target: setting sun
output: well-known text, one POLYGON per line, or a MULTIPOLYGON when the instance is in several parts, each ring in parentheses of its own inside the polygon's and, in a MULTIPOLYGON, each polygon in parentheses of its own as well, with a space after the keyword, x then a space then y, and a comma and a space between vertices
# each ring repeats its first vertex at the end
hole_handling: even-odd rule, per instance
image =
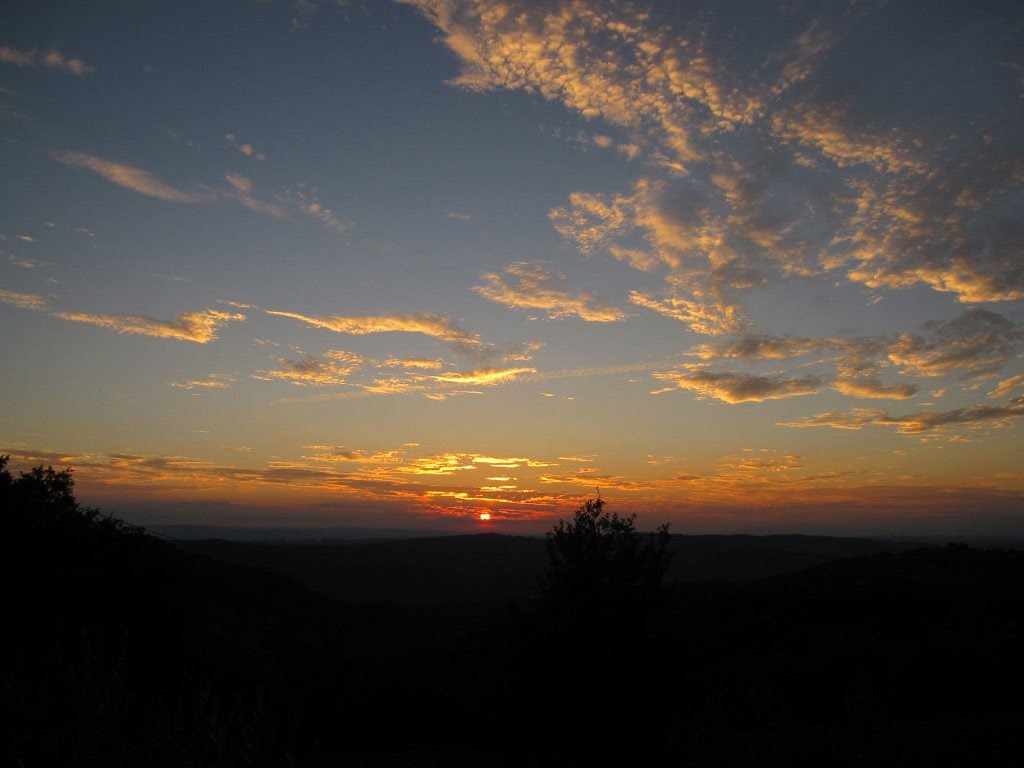
POLYGON ((488 512, 484 512, 480 513, 479 518, 482 521, 489 521, 491 518, 491 514, 488 512))

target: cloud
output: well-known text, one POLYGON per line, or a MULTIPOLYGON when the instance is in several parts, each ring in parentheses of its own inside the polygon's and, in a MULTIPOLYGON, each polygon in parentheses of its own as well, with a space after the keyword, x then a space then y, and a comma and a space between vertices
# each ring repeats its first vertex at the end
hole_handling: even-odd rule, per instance
POLYGON ((319 10, 319 6, 310 0, 291 0, 290 4, 291 8, 291 14, 290 23, 293 31, 298 31, 307 27, 319 10))
POLYGON ((375 362, 372 364, 382 367, 396 367, 417 369, 424 370, 437 370, 443 368, 445 363, 442 359, 423 358, 390 358, 386 360, 375 362))
POLYGON ((259 371, 252 376, 256 379, 264 381, 283 380, 299 386, 334 386, 346 384, 348 376, 363 364, 363 358, 352 353, 342 350, 331 350, 323 353, 322 359, 309 354, 302 361, 293 361, 283 358, 278 361, 282 368, 269 371, 259 371))
POLYGON ((19 257, 12 254, 7 257, 7 262, 22 269, 34 269, 44 265, 44 263, 32 259, 19 257))
POLYGON ((740 78, 733 77, 717 63, 703 38, 680 35, 679 31, 655 23, 638 8, 601 3, 552 5, 521 2, 461 2, 457 0, 402 0, 417 7, 441 32, 441 39, 458 58, 462 68, 453 84, 472 91, 521 90, 538 93, 589 119, 599 117, 640 137, 652 135, 672 152, 676 164, 699 158, 693 121, 709 129, 717 126, 726 129, 753 119, 759 107, 740 78))
POLYGON ((536 352, 542 349, 547 345, 543 342, 515 342, 510 344, 504 345, 501 357, 505 362, 527 362, 533 360, 536 352))
POLYGON ((593 295, 586 293, 572 293, 559 287, 569 280, 565 275, 554 275, 544 264, 517 262, 505 267, 505 276, 494 273, 486 273, 482 277, 486 284, 472 288, 475 292, 488 299, 512 308, 529 309, 534 308, 544 310, 551 319, 574 316, 590 322, 615 322, 623 319, 627 316, 618 309, 602 304, 593 295))
POLYGON ((49 303, 46 297, 37 294, 18 292, 4 289, 0 289, 0 302, 23 309, 38 310, 45 310, 49 303))
POLYGON ((396 464, 403 463, 402 452, 397 450, 381 451, 372 452, 358 449, 348 449, 343 446, 325 445, 303 446, 316 452, 313 456, 302 458, 317 462, 367 464, 377 465, 384 464, 396 464))
POLYGON ((285 196, 295 209, 304 215, 314 219, 335 233, 342 234, 346 232, 351 228, 351 224, 339 218, 331 209, 324 206, 319 199, 315 191, 299 189, 291 189, 286 191, 285 196))
POLYGON ((634 304, 682 322, 695 332, 714 336, 741 331, 746 323, 738 306, 734 304, 725 304, 714 301, 691 299, 675 296, 659 299, 639 291, 631 291, 630 301, 634 304))
POLYGON ((220 327, 230 322, 246 320, 245 315, 208 309, 203 311, 180 314, 175 322, 138 316, 97 315, 82 313, 55 313, 56 317, 69 321, 89 324, 111 329, 124 334, 133 334, 205 344, 215 340, 220 327))
POLYGON ((54 159, 66 165, 82 167, 97 173, 113 183, 125 188, 147 196, 174 203, 193 204, 211 201, 212 197, 208 194, 186 193, 160 181, 147 172, 132 166, 79 152, 53 152, 54 159))
POLYGON ((239 144, 236 136, 232 133, 229 133, 224 136, 225 141, 231 146, 244 155, 262 161, 266 160, 266 155, 256 151, 252 145, 248 143, 239 144))
POLYGON ((236 381, 236 377, 230 374, 212 373, 205 379, 194 379, 183 382, 170 382, 171 387, 188 390, 223 389, 228 388, 236 381))
POLYGON ((1024 331, 1001 315, 987 310, 972 309, 947 322, 925 324, 926 336, 904 333, 889 347, 888 358, 911 374, 927 377, 937 377, 959 372, 966 376, 983 376, 995 372, 1024 348, 1024 331))
POLYGON ((822 351, 833 345, 831 341, 819 339, 763 336, 748 335, 731 341, 716 343, 705 343, 695 346, 687 354, 704 360, 722 358, 763 359, 777 360, 798 357, 822 351))
POLYGON ((863 342, 859 348, 840 358, 836 364, 836 378, 831 384, 835 390, 854 397, 869 399, 906 399, 912 397, 919 391, 917 386, 909 384, 886 384, 881 380, 880 367, 884 364, 873 359, 871 355, 879 349, 879 343, 863 342))
POLYGON ((467 332, 458 327, 450 318, 432 313, 401 315, 388 314, 367 316, 341 316, 315 317, 284 311, 265 310, 267 314, 294 319, 316 328, 320 328, 340 333, 355 335, 396 332, 415 333, 424 335, 454 344, 458 347, 475 351, 482 346, 478 335, 467 332))
POLYGON ((855 409, 845 413, 837 412, 827 412, 793 422, 780 422, 780 426, 801 428, 814 427, 828 427, 838 429, 857 430, 870 425, 894 426, 900 434, 915 434, 950 427, 979 424, 987 422, 998 424, 1006 423, 1013 418, 1024 416, 1024 398, 1019 397, 1001 406, 980 405, 937 412, 924 412, 899 416, 893 416, 881 410, 871 409, 855 409))
POLYGON ((999 382, 994 390, 989 393, 989 396, 995 398, 1007 397, 1015 391, 1024 387, 1024 375, 1016 375, 999 382))
POLYGON ((716 373, 704 370, 678 370, 674 371, 651 373, 654 378, 669 382, 679 388, 691 390, 727 403, 759 402, 817 393, 822 385, 821 379, 811 376, 789 378, 778 376, 763 376, 730 372, 716 373))
POLYGON ((89 65, 80 58, 66 56, 56 49, 52 49, 41 55, 34 50, 20 50, 4 45, 0 45, 0 62, 8 63, 20 67, 41 67, 63 71, 78 77, 84 77, 94 72, 95 68, 89 65))
POLYGON ((448 383, 492 385, 509 381, 527 374, 537 373, 535 368, 521 367, 517 368, 500 369, 488 368, 462 373, 450 373, 432 376, 435 381, 448 383))
POLYGON ((967 303, 1024 299, 1024 272, 1019 267, 1024 228, 1020 197, 1024 172, 1019 115, 1006 105, 1019 102, 1020 68, 1006 65, 1017 53, 1002 30, 1008 21, 986 8, 956 14, 940 9, 935 28, 921 33, 913 5, 816 6, 813 19, 766 4, 748 10, 740 24, 733 15, 654 3, 531 3, 524 0, 402 0, 419 9, 460 64, 452 85, 474 92, 513 90, 539 95, 592 122, 584 139, 611 146, 610 127, 628 136, 617 147, 647 160, 647 175, 623 193, 576 192, 550 214, 553 226, 583 254, 607 254, 642 271, 666 270, 671 281, 663 297, 638 289, 636 303, 676 318, 702 333, 736 332, 743 326, 736 276, 747 274, 746 288, 795 275, 831 274, 880 292, 923 285, 967 303), (951 72, 941 89, 935 86, 934 71, 951 72), (912 63, 903 40, 915 40, 912 63), (878 39, 877 28, 900 30, 878 39))
POLYGON ((253 195, 253 185, 250 179, 238 173, 232 172, 225 174, 225 178, 234 190, 234 196, 247 208, 257 213, 268 215, 280 219, 285 219, 289 216, 282 206, 259 199, 253 195))

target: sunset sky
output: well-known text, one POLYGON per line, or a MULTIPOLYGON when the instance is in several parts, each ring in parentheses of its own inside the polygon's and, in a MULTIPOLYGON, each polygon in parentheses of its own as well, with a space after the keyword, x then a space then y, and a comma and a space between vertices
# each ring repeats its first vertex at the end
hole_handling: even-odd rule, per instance
POLYGON ((671 520, 673 531, 1024 535, 1024 8, 1019 2, 598 2, 257 0, 57 3, 11 0, 0 9, 0 450, 17 470, 41 463, 74 468, 79 500, 138 523, 381 526, 536 533, 599 492, 612 512, 639 513, 641 529, 671 520))

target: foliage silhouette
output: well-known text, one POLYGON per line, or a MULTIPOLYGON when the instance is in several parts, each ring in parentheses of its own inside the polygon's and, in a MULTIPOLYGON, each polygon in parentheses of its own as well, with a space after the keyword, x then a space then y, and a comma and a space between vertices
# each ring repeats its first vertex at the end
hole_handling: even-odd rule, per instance
POLYGON ((557 613, 573 621, 619 620, 627 613, 646 612, 655 605, 660 595, 663 580, 672 560, 671 541, 666 522, 644 542, 635 528, 636 514, 625 517, 604 512, 604 499, 589 499, 577 509, 571 521, 560 520, 547 537, 548 568, 541 584, 548 605, 557 613))
POLYGON ((14 479, 7 467, 9 456, 4 454, 0 459, 0 502, 6 512, 4 524, 15 531, 23 532, 27 529, 45 529, 51 534, 74 532, 80 534, 87 531, 97 534, 120 534, 136 536, 143 534, 143 529, 129 524, 115 517, 102 515, 98 509, 85 507, 78 503, 73 493, 74 483, 71 469, 56 471, 51 467, 36 466, 14 479))

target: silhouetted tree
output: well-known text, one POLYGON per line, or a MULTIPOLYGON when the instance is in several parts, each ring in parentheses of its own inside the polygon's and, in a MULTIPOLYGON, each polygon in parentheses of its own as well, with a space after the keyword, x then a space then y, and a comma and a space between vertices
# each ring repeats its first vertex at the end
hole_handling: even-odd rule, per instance
POLYGON ((4 513, 3 524, 10 530, 19 530, 43 527, 56 530, 79 531, 87 530, 98 533, 139 534, 143 530, 111 516, 102 515, 98 509, 85 507, 78 503, 73 493, 74 483, 71 468, 60 471, 40 465, 20 474, 19 478, 14 478, 7 467, 9 456, 4 454, 0 459, 0 509, 4 513))
POLYGON ((662 525, 644 541, 635 528, 636 514, 625 517, 604 512, 604 500, 598 498, 588 500, 577 509, 571 521, 560 520, 547 537, 548 570, 541 584, 549 605, 572 620, 585 619, 621 619, 623 613, 650 607, 657 599, 672 557, 668 522, 662 525))

